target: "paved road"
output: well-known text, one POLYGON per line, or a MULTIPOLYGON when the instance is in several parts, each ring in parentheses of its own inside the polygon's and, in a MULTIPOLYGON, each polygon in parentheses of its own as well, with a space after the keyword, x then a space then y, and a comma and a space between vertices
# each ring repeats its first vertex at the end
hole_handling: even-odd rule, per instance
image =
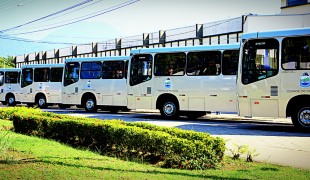
MULTIPOLYGON (((265 162, 296 167, 310 169, 310 133, 300 132, 296 131, 291 123, 290 119, 279 119, 263 118, 247 119, 241 118, 234 114, 225 114, 217 115, 213 114, 205 116, 196 120, 181 118, 177 120, 167 120, 161 119, 159 113, 155 112, 138 111, 124 112, 113 114, 101 111, 96 113, 87 113, 83 110, 75 109, 64 110, 54 109, 49 109, 47 110, 59 113, 69 114, 75 116, 82 116, 103 119, 121 119, 130 122, 145 122, 162 126, 173 127, 177 127, 183 129, 210 133, 213 136, 223 137, 227 142, 227 149, 235 149, 237 146, 246 145, 251 149, 255 149, 258 155, 254 157, 255 161, 265 162)), ((230 154, 230 150, 225 153, 230 154)))

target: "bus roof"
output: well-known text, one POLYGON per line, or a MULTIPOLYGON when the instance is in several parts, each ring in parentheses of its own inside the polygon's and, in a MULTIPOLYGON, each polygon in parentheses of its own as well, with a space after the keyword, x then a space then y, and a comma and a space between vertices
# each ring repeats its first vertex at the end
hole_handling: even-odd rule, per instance
POLYGON ((240 43, 235 43, 233 44, 229 44, 211 45, 204 45, 192 46, 174 47, 170 47, 152 48, 143 48, 139 49, 131 50, 131 54, 144 53, 152 53, 171 52, 183 52, 192 51, 211 50, 224 50, 235 49, 239 49, 240 47, 240 43))
POLYGON ((20 68, 0 68, 0 71, 19 71, 22 69, 20 68))
POLYGON ((22 69, 27 68, 45 68, 60 67, 64 67, 64 64, 62 63, 60 64, 30 64, 24 65, 21 67, 22 69))
POLYGON ((310 35, 310 28, 298 28, 294 29, 290 29, 274 30, 270 31, 258 32, 246 33, 242 35, 242 39, 260 38, 280 37, 287 36, 296 36, 303 35, 307 34, 310 35))
POLYGON ((128 56, 110 56, 108 57, 90 57, 74 58, 69 58, 65 59, 65 62, 79 62, 94 61, 109 61, 124 60, 129 60, 130 57, 128 56))

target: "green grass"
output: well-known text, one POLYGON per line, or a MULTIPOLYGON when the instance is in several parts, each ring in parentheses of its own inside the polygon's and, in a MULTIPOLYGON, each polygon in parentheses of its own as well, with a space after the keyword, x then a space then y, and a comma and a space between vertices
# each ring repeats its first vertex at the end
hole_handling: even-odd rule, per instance
POLYGON ((306 170, 261 163, 247 163, 242 160, 238 161, 234 161, 230 158, 226 158, 223 165, 220 169, 215 169, 201 171, 197 170, 193 171, 172 169, 164 169, 151 165, 140 163, 126 161, 111 157, 103 156, 87 150, 75 149, 66 145, 53 141, 36 137, 32 137, 18 134, 8 130, 12 125, 12 121, 0 120, 0 179, 166 179, 257 179, 310 179, 310 170, 306 170))

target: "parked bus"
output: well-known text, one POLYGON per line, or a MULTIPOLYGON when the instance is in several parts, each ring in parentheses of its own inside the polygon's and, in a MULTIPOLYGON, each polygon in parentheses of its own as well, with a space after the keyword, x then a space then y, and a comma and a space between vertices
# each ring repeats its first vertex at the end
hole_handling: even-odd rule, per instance
POLYGON ((40 108, 45 108, 49 105, 58 104, 61 106, 62 100, 61 96, 62 82, 62 78, 63 74, 64 64, 32 64, 30 65, 26 65, 22 66, 21 83, 21 103, 25 103, 29 106, 35 105, 40 108))
POLYGON ((237 83, 237 97, 239 110, 238 111, 240 116, 247 116, 252 117, 257 116, 274 117, 278 117, 282 118, 291 117, 293 123, 297 128, 304 129, 310 129, 310 48, 310 28, 297 29, 262 32, 251 33, 242 35, 242 43, 239 69, 237 83))
POLYGON ((166 118, 176 118, 180 115, 185 115, 191 118, 197 118, 203 116, 208 112, 220 111, 233 112, 237 112, 236 101, 236 76, 238 64, 239 50, 240 44, 229 44, 225 45, 215 45, 203 46, 181 47, 157 48, 131 50, 132 56, 130 62, 129 76, 127 85, 128 95, 128 109, 159 109, 162 116, 166 118))
POLYGON ((127 110, 127 97, 126 86, 127 70, 129 57, 125 56, 118 56, 116 57, 104 57, 82 58, 71 58, 65 60, 65 67, 63 88, 62 92, 63 104, 68 105, 76 105, 79 107, 84 107, 86 111, 93 112, 99 108, 103 110, 107 110, 112 112, 116 112, 120 110, 127 110))
POLYGON ((21 69, 19 68, 1 68, 0 71, 0 100, 3 105, 14 106, 20 101, 20 84, 19 80, 21 69))

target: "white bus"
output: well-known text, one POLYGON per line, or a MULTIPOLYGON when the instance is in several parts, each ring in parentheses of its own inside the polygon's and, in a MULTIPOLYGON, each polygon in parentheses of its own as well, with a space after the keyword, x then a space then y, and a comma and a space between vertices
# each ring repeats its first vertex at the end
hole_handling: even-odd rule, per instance
POLYGON ((237 81, 237 95, 239 116, 260 117, 278 117, 282 118, 291 117, 293 123, 297 128, 304 129, 310 129, 310 48, 310 28, 284 30, 243 34, 242 39, 243 43, 240 52, 240 63, 237 81))
POLYGON ((20 99, 20 84, 19 80, 21 69, 19 68, 1 68, 0 71, 0 101, 3 105, 14 106, 19 103, 20 99))
POLYGON ((63 74, 64 64, 32 64, 30 65, 26 65, 22 66, 21 81, 21 103, 26 103, 29 107, 35 105, 40 108, 45 108, 49 105, 58 104, 61 106, 62 100, 61 96, 62 82, 62 78, 63 74))
POLYGON ((180 47, 158 48, 137 49, 131 51, 132 56, 130 62, 129 76, 127 85, 128 97, 128 109, 150 109, 152 110, 159 109, 162 116, 166 118, 176 118, 180 115, 185 115, 190 118, 197 118, 203 116, 208 112, 222 111, 229 112, 237 112, 236 95, 236 77, 238 62, 240 44, 229 44, 225 45, 216 45, 202 46, 180 47))
POLYGON ((127 93, 126 88, 127 70, 129 57, 125 56, 117 56, 113 57, 106 57, 72 58, 65 60, 65 65, 64 80, 62 96, 64 105, 77 105, 77 107, 84 107, 86 111, 92 112, 97 111, 98 108, 114 112, 127 109, 127 93))

